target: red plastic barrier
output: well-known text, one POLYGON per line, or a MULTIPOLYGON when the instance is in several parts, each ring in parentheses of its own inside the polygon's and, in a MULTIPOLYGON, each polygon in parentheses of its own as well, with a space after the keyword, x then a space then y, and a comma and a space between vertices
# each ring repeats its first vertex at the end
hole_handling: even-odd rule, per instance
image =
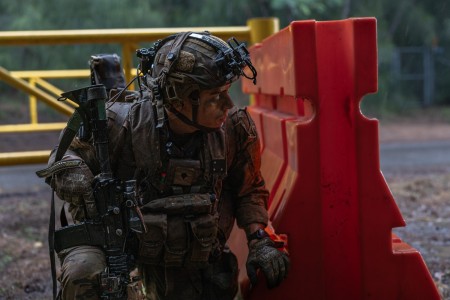
POLYGON ((381 172, 379 164, 378 121, 365 118, 360 112, 359 103, 362 97, 377 90, 377 64, 376 21, 373 17, 330 22, 300 21, 296 22, 251 49, 252 58, 258 71, 258 86, 244 83, 244 91, 257 94, 255 106, 249 109, 252 115, 258 117, 257 125, 264 143, 262 171, 271 189, 270 219, 277 232, 287 234, 292 266, 289 276, 277 289, 267 290, 263 281, 250 292, 245 279, 246 250, 242 246, 246 238, 235 231, 230 239, 232 248, 237 252, 241 266, 241 291, 252 299, 439 299, 439 295, 420 253, 391 234, 391 229, 405 224, 381 172))

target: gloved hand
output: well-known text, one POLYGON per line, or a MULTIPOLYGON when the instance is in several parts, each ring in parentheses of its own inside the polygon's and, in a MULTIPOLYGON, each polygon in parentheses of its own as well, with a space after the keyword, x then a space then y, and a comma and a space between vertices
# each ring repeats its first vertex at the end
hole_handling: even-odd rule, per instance
POLYGON ((80 220, 85 218, 84 211, 85 206, 88 215, 92 216, 96 214, 95 201, 93 195, 92 183, 94 179, 93 174, 87 165, 83 162, 78 166, 71 168, 65 169, 55 174, 50 185, 54 188, 57 195, 60 199, 65 201, 70 204, 69 210, 75 219, 80 220))
POLYGON ((246 265, 247 274, 253 286, 257 283, 257 275, 256 271, 260 268, 266 277, 268 288, 272 288, 278 286, 287 275, 290 265, 290 261, 286 253, 277 249, 274 242, 268 236, 256 241, 251 241, 249 245, 249 252, 246 265))

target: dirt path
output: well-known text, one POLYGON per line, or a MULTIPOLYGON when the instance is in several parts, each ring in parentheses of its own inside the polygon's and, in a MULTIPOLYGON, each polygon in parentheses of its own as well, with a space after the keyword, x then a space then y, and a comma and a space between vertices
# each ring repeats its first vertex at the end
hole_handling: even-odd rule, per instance
POLYGON ((379 132, 380 143, 418 142, 435 141, 450 141, 450 123, 415 123, 408 121, 409 122, 395 123, 390 122, 384 123, 380 123, 379 132))

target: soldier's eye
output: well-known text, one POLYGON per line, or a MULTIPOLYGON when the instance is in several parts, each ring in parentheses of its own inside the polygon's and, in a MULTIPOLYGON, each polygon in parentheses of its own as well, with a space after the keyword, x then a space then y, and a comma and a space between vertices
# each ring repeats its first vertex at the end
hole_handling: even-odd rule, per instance
POLYGON ((217 94, 213 96, 212 96, 209 101, 212 102, 216 102, 220 101, 220 96, 221 95, 217 94))

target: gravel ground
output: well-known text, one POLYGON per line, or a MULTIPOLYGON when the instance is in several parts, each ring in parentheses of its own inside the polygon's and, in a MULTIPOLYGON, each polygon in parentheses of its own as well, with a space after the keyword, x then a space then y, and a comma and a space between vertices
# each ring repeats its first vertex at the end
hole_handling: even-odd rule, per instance
POLYGON ((395 199, 408 226, 401 228, 397 228, 393 230, 401 239, 420 251, 442 295, 443 299, 450 299, 450 208, 447 203, 450 197, 450 173, 435 174, 437 173, 417 174, 407 174, 387 176, 386 179, 390 187, 395 199))
MULTIPOLYGON (((450 164, 446 163, 438 164, 426 164, 416 161, 408 166, 399 162, 397 169, 386 167, 383 172, 397 204, 408 226, 401 228, 397 228, 393 230, 401 239, 420 251, 440 292, 443 299, 450 299, 450 206, 448 205, 450 197, 450 164)), ((383 147, 387 148, 396 144, 410 144, 418 148, 422 144, 434 145, 438 144, 446 146, 450 139, 450 124, 446 122, 435 122, 432 117, 425 120, 381 123, 380 130, 380 142, 383 147)), ((437 157, 430 157, 428 161, 432 161, 437 157)), ((432 150, 429 155, 437 155, 432 150)))

